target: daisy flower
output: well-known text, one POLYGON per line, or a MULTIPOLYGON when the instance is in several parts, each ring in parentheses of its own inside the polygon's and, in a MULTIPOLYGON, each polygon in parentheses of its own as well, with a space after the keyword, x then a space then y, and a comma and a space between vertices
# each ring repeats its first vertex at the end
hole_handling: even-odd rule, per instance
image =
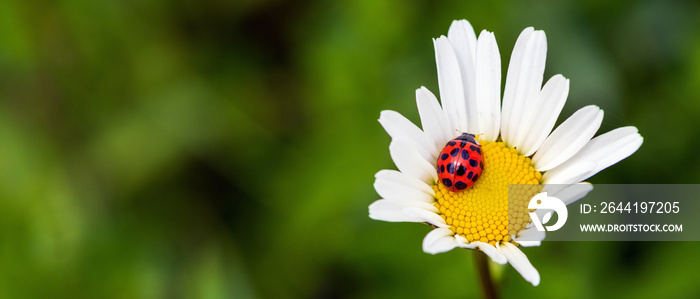
POLYGON ((389 146, 390 154, 398 170, 382 170, 377 173, 374 187, 381 198, 369 206, 369 215, 372 219, 395 222, 424 222, 434 227, 423 239, 423 251, 434 254, 460 248, 482 251, 495 262, 501 264, 509 263, 529 282, 536 286, 540 281, 540 276, 520 247, 539 246, 545 235, 532 226, 526 210, 528 197, 515 205, 508 202, 508 186, 514 184, 531 184, 544 187, 554 184, 567 184, 567 188, 557 188, 551 195, 569 204, 583 197, 592 190, 592 185, 584 180, 629 156, 641 146, 643 140, 635 127, 621 127, 593 138, 602 123, 603 111, 595 105, 582 107, 552 131, 569 93, 569 80, 561 75, 555 75, 542 86, 547 47, 545 33, 529 27, 522 31, 513 49, 501 101, 501 64, 499 50, 493 33, 483 30, 478 37, 467 20, 452 22, 447 35, 434 39, 441 106, 434 94, 423 86, 415 92, 422 129, 395 111, 382 111, 379 121, 392 139, 389 146), (484 172, 471 188, 461 192, 452 192, 440 181, 435 167, 438 155, 446 143, 464 132, 477 134, 483 156, 484 172), (523 207, 514 212, 514 206, 523 207))

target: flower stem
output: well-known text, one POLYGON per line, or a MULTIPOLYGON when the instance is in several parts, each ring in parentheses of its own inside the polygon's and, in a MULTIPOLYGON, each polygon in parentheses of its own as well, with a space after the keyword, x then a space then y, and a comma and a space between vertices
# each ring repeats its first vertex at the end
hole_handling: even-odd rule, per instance
POLYGON ((475 264, 478 271, 482 289, 484 297, 489 299, 498 298, 497 290, 494 282, 490 273, 488 256, 485 253, 477 252, 474 254, 475 260, 475 264))

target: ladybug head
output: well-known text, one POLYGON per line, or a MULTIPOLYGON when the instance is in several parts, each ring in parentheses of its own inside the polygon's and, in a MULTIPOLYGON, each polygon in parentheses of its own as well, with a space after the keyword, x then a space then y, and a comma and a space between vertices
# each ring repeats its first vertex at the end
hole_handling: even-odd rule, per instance
POLYGON ((455 140, 463 140, 469 142, 476 143, 474 144, 479 144, 477 140, 476 139, 474 134, 467 133, 463 133, 463 134, 455 138, 455 140))

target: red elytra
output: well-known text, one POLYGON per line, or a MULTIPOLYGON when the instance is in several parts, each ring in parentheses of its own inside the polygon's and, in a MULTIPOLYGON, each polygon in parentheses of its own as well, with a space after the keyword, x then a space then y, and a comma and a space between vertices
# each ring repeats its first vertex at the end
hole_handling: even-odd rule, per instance
POLYGON ((452 192, 458 192, 466 190, 472 187, 477 181, 481 175, 484 168, 481 147, 474 134, 464 133, 454 139, 450 140, 443 149, 438 157, 437 164, 438 177, 440 182, 452 192))

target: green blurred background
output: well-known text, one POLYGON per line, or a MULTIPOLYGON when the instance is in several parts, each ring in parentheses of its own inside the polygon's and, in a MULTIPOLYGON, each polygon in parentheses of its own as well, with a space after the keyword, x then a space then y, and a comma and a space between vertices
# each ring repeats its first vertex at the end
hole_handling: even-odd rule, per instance
MULTIPOLYGON (((457 298, 481 296, 470 250, 456 250, 434 256, 421 252, 421 240, 431 228, 420 224, 397 224, 369 220, 367 206, 379 197, 371 186, 379 169, 395 169, 387 150, 390 139, 376 121, 382 109, 396 110, 418 123, 413 91, 423 85, 438 94, 432 38, 445 34, 453 19, 469 19, 476 29, 496 32, 505 70, 515 38, 527 25, 546 31, 549 46, 546 77, 560 73, 571 79, 571 90, 563 117, 588 104, 597 104, 607 112, 600 133, 625 125, 637 125, 646 142, 635 155, 592 178, 592 183, 698 183, 700 179, 700 44, 699 3, 691 1, 545 1, 474 3, 463 1, 269 1, 63 0, 53 2, 0 0, 0 298, 405 298, 412 297, 457 298)), ((509 266, 505 268, 502 289, 504 297, 587 298, 593 297, 690 298, 700 296, 698 242, 545 242, 541 247, 524 250, 542 276, 541 286, 531 287, 509 266)))

